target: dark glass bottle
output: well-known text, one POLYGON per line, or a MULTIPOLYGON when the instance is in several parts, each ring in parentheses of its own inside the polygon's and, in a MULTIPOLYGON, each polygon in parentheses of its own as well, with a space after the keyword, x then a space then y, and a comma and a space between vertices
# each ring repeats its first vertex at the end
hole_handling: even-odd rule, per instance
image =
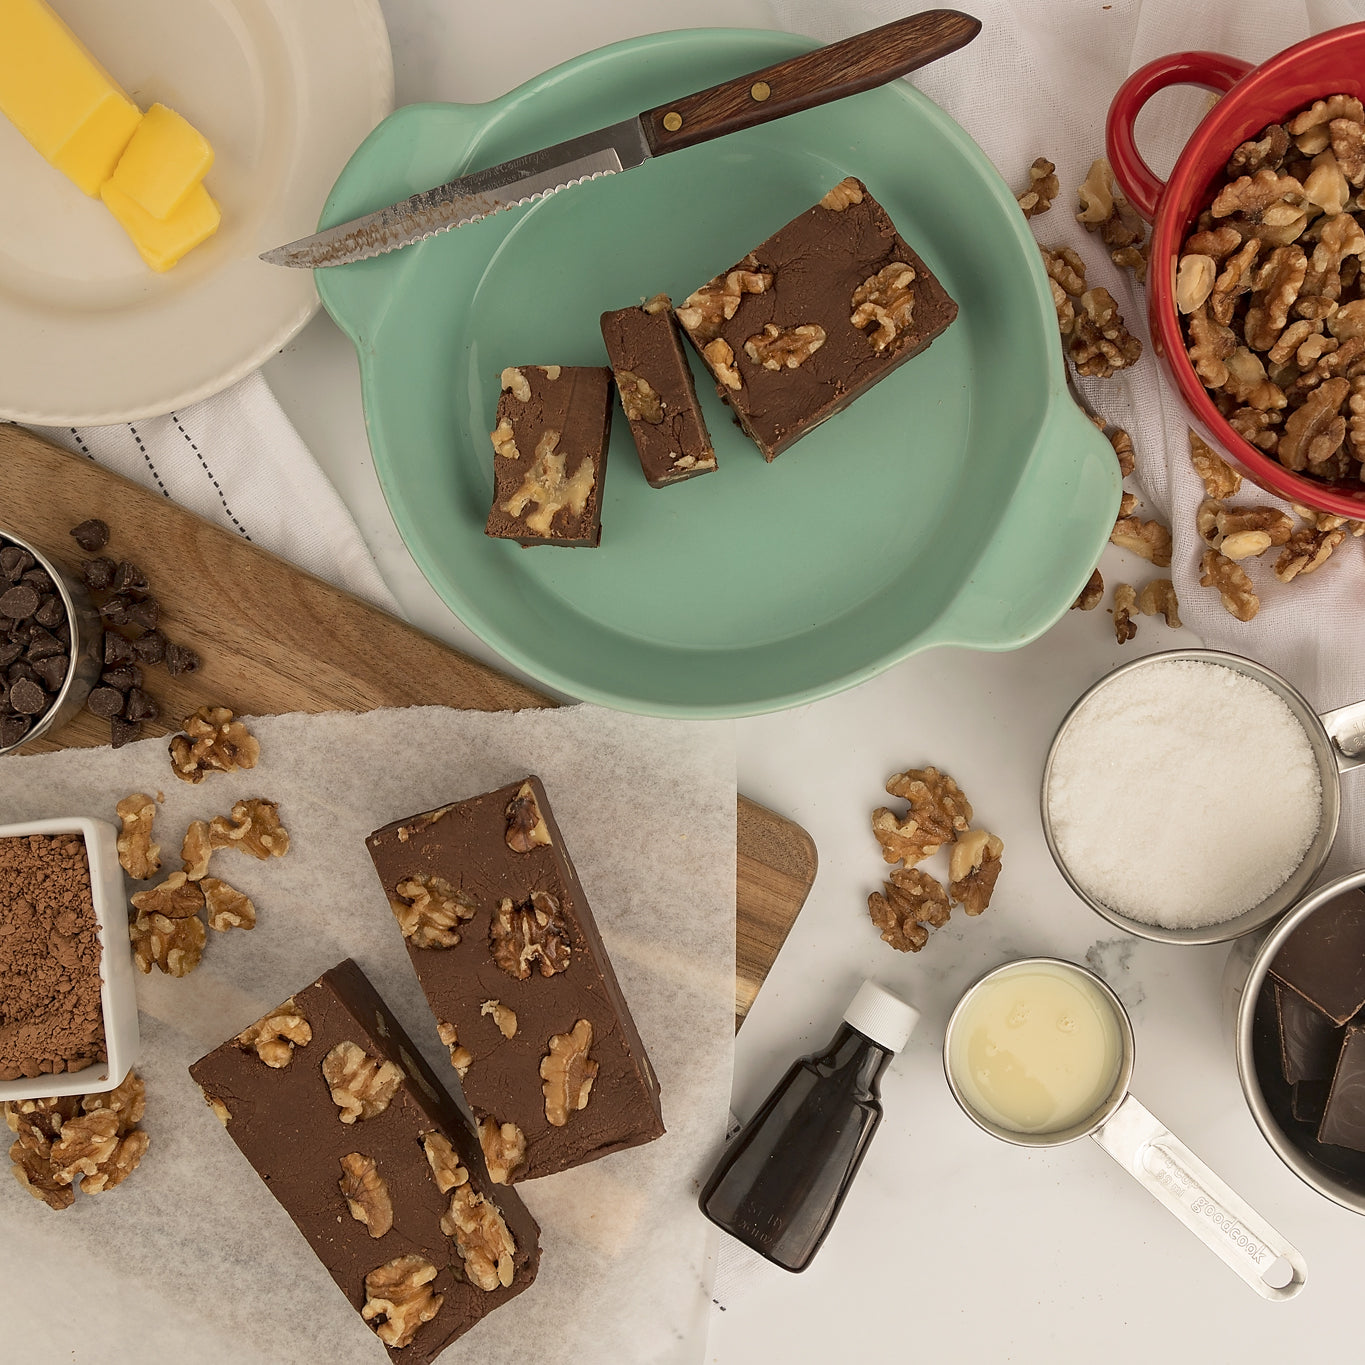
POLYGON ((824 1240, 846 1196, 882 1116, 878 1081, 890 1060, 903 1047, 918 1015, 910 1006, 868 981, 848 1009, 844 1021, 824 1051, 797 1059, 754 1116, 731 1142, 700 1195, 700 1209, 711 1221, 767 1259, 791 1272, 805 1270, 824 1240))

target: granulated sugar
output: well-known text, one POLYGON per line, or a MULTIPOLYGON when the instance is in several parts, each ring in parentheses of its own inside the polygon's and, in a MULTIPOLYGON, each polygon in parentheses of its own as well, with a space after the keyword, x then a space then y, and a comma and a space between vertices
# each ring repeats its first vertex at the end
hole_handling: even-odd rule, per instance
POLYGON ((1127 918, 1168 928, 1204 926, 1226 921, 1260 903, 1291 876, 1309 848, 1321 821, 1321 782, 1312 749, 1303 728, 1283 700, 1260 682, 1224 666, 1189 660, 1173 660, 1132 670, 1102 689, 1075 715, 1056 751, 1047 795, 1056 846, 1073 877, 1091 896, 1127 918))

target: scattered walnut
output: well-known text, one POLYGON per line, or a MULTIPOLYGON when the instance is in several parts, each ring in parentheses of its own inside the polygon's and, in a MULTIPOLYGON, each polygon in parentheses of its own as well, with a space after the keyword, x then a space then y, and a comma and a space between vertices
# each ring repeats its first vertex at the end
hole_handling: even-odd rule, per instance
POLYGON ((365 1275, 366 1302, 361 1310, 362 1315, 386 1346, 397 1349, 409 1345, 419 1327, 436 1316, 445 1298, 428 1288, 438 1269, 419 1255, 407 1254, 391 1260, 365 1275))
POLYGON ((386 1109, 404 1080, 404 1074, 395 1064, 387 1060, 380 1062, 354 1042, 344 1041, 331 1048, 322 1063, 322 1072, 340 1112, 339 1119, 348 1124, 373 1117, 386 1109))
POLYGON ((480 1289, 488 1292, 511 1285, 514 1273, 515 1242, 500 1212, 468 1185, 462 1185, 452 1193, 450 1208, 441 1221, 442 1231, 455 1240, 456 1248, 463 1261, 466 1278, 480 1289))
POLYGON ((386 1182, 377 1172, 377 1164, 372 1157, 356 1152, 351 1152, 339 1158, 343 1174, 338 1185, 353 1218, 365 1225, 372 1240, 383 1236, 393 1227, 393 1207, 386 1182))
POLYGON ((459 926, 473 917, 477 907, 469 896, 438 876, 420 873, 401 880, 388 899, 403 936, 416 947, 426 949, 445 949, 459 944, 461 937, 459 926))
POLYGON ((1140 217, 1116 187, 1109 162, 1102 158, 1092 163, 1086 179, 1078 189, 1079 210, 1077 218, 1089 232, 1097 232, 1107 247, 1122 250, 1143 242, 1145 228, 1140 217))
POLYGON ((908 867, 918 863, 969 826, 972 816, 971 805, 951 777, 931 766, 923 770, 911 770, 893 775, 886 783, 886 792, 909 802, 909 809, 902 819, 887 808, 879 808, 873 812, 872 827, 887 863, 904 862, 908 867))
POLYGON ((121 831, 117 839, 118 859, 124 870, 136 880, 148 880, 160 870, 160 846, 152 842, 156 802, 144 793, 134 793, 117 802, 116 811, 121 821, 121 831))
MULTIPOLYGON (((761 294, 772 285, 772 273, 751 269, 734 269, 724 276, 718 276, 687 297, 675 311, 676 318, 697 345, 702 346, 718 336, 721 324, 732 318, 739 307, 744 294, 761 294)), ((745 263, 756 267, 756 259, 750 256, 745 263)))
POLYGON ((571 952, 569 934, 557 899, 548 892, 532 892, 529 902, 517 906, 508 898, 502 898, 490 924, 490 951, 494 961, 507 973, 519 980, 525 980, 531 975, 533 964, 538 963, 541 975, 547 978, 568 968, 571 952))
POLYGON ((442 1020, 438 1025, 438 1036, 449 1052, 452 1065, 461 1079, 466 1075, 473 1060, 472 1055, 469 1050, 459 1043, 456 1025, 442 1020))
POLYGON ((145 1113, 146 1086, 134 1070, 130 1070, 121 1083, 112 1091, 82 1096, 80 1101, 82 1110, 87 1113, 99 1110, 109 1110, 118 1117, 120 1134, 127 1133, 140 1122, 145 1113))
POLYGON ((820 206, 830 211, 841 212, 847 207, 861 203, 864 197, 863 190, 856 179, 849 176, 831 188, 821 199, 820 206))
POLYGON ((1266 546, 1281 546, 1287 543, 1293 529, 1293 522, 1288 514, 1268 506, 1245 508, 1219 508, 1215 515, 1215 523, 1218 534, 1224 538, 1224 544, 1218 547, 1231 558, 1239 558, 1243 556, 1229 554, 1225 541, 1234 536, 1246 533, 1263 533, 1266 537, 1266 546))
POLYGON ((1140 246, 1127 246, 1111 251, 1110 259, 1117 268, 1132 270, 1135 281, 1139 284, 1145 284, 1150 261, 1151 243, 1149 239, 1140 246))
POLYGON ((1339 527, 1331 530, 1321 531, 1309 528, 1301 528, 1292 534, 1274 565, 1274 573, 1281 582, 1288 582, 1300 575, 1314 572, 1346 537, 1346 529, 1339 527))
POLYGON ((1135 553, 1159 567, 1167 567, 1171 564, 1172 540, 1170 529, 1155 520, 1145 521, 1133 516, 1121 516, 1116 522, 1110 537, 1112 543, 1135 553))
POLYGON ((1104 582, 1098 567, 1092 573, 1081 593, 1072 605, 1073 610, 1089 611, 1094 609, 1102 599, 1104 594, 1104 582))
POLYGON ((596 471, 592 457, 585 455, 572 476, 565 475, 567 454, 556 450, 561 433, 553 429, 545 431, 536 447, 534 462, 527 471, 520 486, 500 507, 509 516, 523 519, 528 530, 539 536, 549 535, 554 516, 566 507, 572 517, 582 516, 596 481, 596 471), (533 504, 537 510, 523 516, 528 506, 533 504))
POLYGON ((1129 517, 1133 514, 1138 504, 1137 495, 1124 490, 1121 495, 1118 515, 1118 519, 1129 517))
POLYGON ((716 378, 726 387, 732 390, 739 390, 742 386, 742 379, 734 363, 734 353, 728 342, 718 336, 702 348, 702 354, 716 378))
POLYGON ((784 368, 795 369, 823 345, 826 338, 825 330, 817 324, 803 324, 785 330, 770 323, 765 325, 763 332, 747 338, 744 349, 749 358, 769 370, 778 371, 784 368))
POLYGON ((1241 475, 1204 441, 1191 427, 1188 431, 1191 463, 1203 482, 1207 498, 1221 500, 1235 495, 1240 489, 1242 481, 1241 475))
POLYGON ((447 1137, 439 1131, 433 1130, 422 1135, 423 1149, 439 1191, 444 1194, 457 1187, 464 1185, 469 1179, 469 1175, 447 1137))
POLYGON ((652 425, 659 425, 663 420, 663 409, 660 397, 647 380, 631 371, 622 369, 613 373, 626 417, 630 421, 643 421, 652 425))
POLYGON ((244 723, 235 719, 229 708, 204 706, 184 721, 182 727, 185 733, 171 738, 169 749, 173 771, 180 780, 197 784, 211 771, 231 772, 255 767, 259 757, 259 743, 248 731, 244 723))
POLYGON ((1068 350, 1079 375, 1107 378, 1117 371, 1133 365, 1141 355, 1141 342, 1127 331, 1115 300, 1106 288, 1099 287, 1085 291, 1080 300, 1082 311, 1078 313, 1068 350))
POLYGON ((1039 246, 1047 276, 1069 296, 1079 297, 1086 291, 1086 267, 1084 262, 1072 248, 1064 246, 1049 248, 1039 246))
POLYGON ((260 860, 286 856, 290 846, 290 836, 279 820, 277 803, 259 797, 234 803, 230 817, 215 816, 208 827, 212 849, 235 848, 260 860))
POLYGON ((1201 563, 1201 585, 1218 588, 1223 607, 1238 620, 1250 621, 1259 609, 1259 599, 1248 576, 1240 566, 1212 547, 1204 551, 1201 563))
POLYGON ((208 823, 198 819, 190 822, 183 839, 181 851, 182 869, 188 879, 192 881, 200 881, 207 873, 213 849, 208 823))
POLYGON ((290 998, 235 1037, 237 1044, 246 1051, 254 1051, 261 1061, 273 1069, 283 1069, 292 1061, 295 1047, 307 1046, 312 1040, 311 1026, 298 1010, 294 998, 290 998))
POLYGON ((482 1003, 480 1011, 481 1015, 491 1015, 497 1027, 504 1037, 508 1039, 514 1037, 517 1031, 517 1017, 514 1011, 497 1000, 487 1000, 482 1003))
POLYGON ((505 458, 516 459, 520 458, 520 453, 516 443, 512 424, 506 418, 502 418, 490 434, 490 438, 496 455, 505 458))
POLYGON ((586 1107, 599 1064, 588 1057, 593 1039, 593 1030, 590 1020, 579 1019, 570 1033, 552 1035, 548 1049, 540 1064, 546 1119, 552 1126, 561 1127, 565 1125, 570 1114, 586 1107))
POLYGON ((538 846, 549 845, 551 840, 547 825, 539 809, 531 782, 524 782, 506 809, 507 826, 505 836, 508 846, 517 852, 525 853, 538 846))
POLYGON ((1128 432, 1120 428, 1114 428, 1107 438, 1114 450, 1119 467, 1121 478, 1126 478, 1135 471, 1135 455, 1132 440, 1128 432))
POLYGON ((70 1183, 58 1183, 51 1162, 45 1157, 26 1149, 17 1141, 11 1147, 12 1172, 18 1182, 32 1195, 58 1212, 74 1204, 75 1192, 70 1183))
POLYGON ((910 286, 916 277, 914 269, 906 263, 893 261, 863 282, 852 293, 850 322, 856 329, 865 330, 875 322, 876 330, 868 338, 879 353, 912 325, 914 298, 910 286))
POLYGON ((968 916, 980 915, 989 905, 1000 872, 1003 843, 998 837, 981 830, 970 830, 958 837, 950 856, 950 877, 949 894, 953 902, 962 904, 968 916))
POLYGON ((199 965, 206 939, 205 923, 196 914, 181 918, 172 918, 154 912, 138 914, 129 930, 136 964, 143 973, 149 973, 154 963, 162 972, 175 977, 185 977, 199 965))
POLYGON ((938 927, 947 922, 951 911, 947 895, 939 882, 917 867, 894 869, 884 883, 884 891, 871 893, 868 900, 869 913, 874 926, 879 929, 883 940, 898 951, 919 951, 928 940, 925 924, 938 927))
POLYGON ((1136 606, 1136 591, 1130 584, 1120 583, 1114 587, 1114 605, 1112 611, 1114 629, 1118 644, 1123 644, 1132 640, 1137 632, 1137 625, 1132 619, 1132 613, 1136 606))
POLYGON ((1029 169, 1029 187, 1015 198, 1026 218, 1031 218, 1049 210, 1053 201, 1060 191, 1060 183, 1055 173, 1056 166, 1046 158, 1040 157, 1033 161, 1029 169))
POLYGON ((485 1117, 479 1121, 479 1137, 490 1178, 494 1183, 512 1184, 519 1170, 524 1166, 526 1155, 526 1140, 522 1132, 514 1123, 499 1124, 493 1117, 485 1117))
POLYGON ((501 372, 500 383, 502 389, 511 392, 514 398, 521 402, 529 402, 531 397, 529 382, 520 368, 508 367, 501 372))
POLYGON ((51 1157, 55 1179, 59 1184, 74 1183, 76 1175, 81 1175, 80 1188, 85 1194, 102 1193, 119 1185, 136 1169, 149 1144, 148 1135, 140 1129, 125 1127, 115 1110, 96 1109, 64 1122, 60 1140, 53 1143, 51 1157))
POLYGON ((203 889, 209 927, 222 933, 233 928, 254 929, 256 922, 256 912, 253 902, 244 894, 218 878, 205 877, 201 883, 203 889))
POLYGON ((1178 613, 1178 598, 1172 582, 1169 578, 1155 578, 1147 583, 1138 595, 1137 603, 1139 611, 1146 616, 1162 615, 1168 627, 1180 629, 1182 623, 1178 613))
POLYGON ((130 903, 140 915, 161 915, 168 919, 178 920, 197 915, 204 905, 204 895, 199 883, 189 881, 185 872, 179 871, 170 874, 153 888, 130 895, 130 903))
POLYGON ((1365 536, 1365 520, 1354 520, 1317 511, 1298 504, 1291 504, 1294 512, 1311 527, 1318 531, 1329 531, 1345 526, 1353 537, 1365 536))
POLYGON ((1243 559, 1258 556, 1271 546, 1270 537, 1265 531, 1248 530, 1234 533, 1223 538, 1218 548, 1227 558, 1239 561, 1243 559))

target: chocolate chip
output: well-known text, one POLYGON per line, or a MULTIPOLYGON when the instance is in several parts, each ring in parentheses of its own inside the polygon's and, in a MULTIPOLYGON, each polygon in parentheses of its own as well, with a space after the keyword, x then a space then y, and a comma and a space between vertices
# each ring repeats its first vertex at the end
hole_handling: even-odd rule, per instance
POLYGON ((165 659, 167 644, 165 636, 158 630, 153 629, 148 631, 132 643, 131 648, 138 659, 147 664, 161 663, 165 659))
POLYGON ((113 590, 118 593, 137 595, 146 594, 149 586, 146 578, 141 569, 127 560, 117 564, 112 584, 113 590))
POLYGON ((148 597, 143 600, 133 602, 126 612, 126 623, 130 626, 140 628, 145 631, 153 629, 157 626, 159 618, 159 605, 154 598, 148 597))
POLYGON ((107 670, 102 673, 100 681, 103 686, 112 687, 123 693, 127 693, 131 688, 142 686, 143 676, 141 669, 134 663, 107 670))
POLYGON ((9 700, 16 713, 32 716, 37 716, 46 710, 50 703, 49 697, 39 682, 31 679, 20 679, 11 686, 9 700))
POLYGON ((153 697, 134 686, 129 692, 124 712, 127 719, 135 722, 156 720, 159 716, 159 706, 153 697))
POLYGON ((46 657, 33 664, 34 670, 43 686, 52 694, 56 694, 60 689, 67 675, 69 661, 66 653, 62 653, 46 657))
POLYGON ((116 565, 112 559, 101 557, 82 561, 82 574, 86 587, 93 591, 107 591, 113 581, 116 565))
POLYGON ((111 744, 113 748, 118 748, 137 738, 140 727, 136 721, 130 721, 118 716, 113 716, 110 721, 111 731, 111 744))
POLYGON ((19 743, 30 727, 31 722, 28 716, 13 714, 0 717, 0 748, 9 748, 19 743))
POLYGON ((0 614, 15 620, 26 620, 37 610, 40 600, 40 595, 31 585, 21 584, 7 590, 0 598, 0 614))
POLYGON ((7 667, 16 661, 24 650, 24 643, 19 640, 0 640, 0 668, 7 667))
POLYGON ((200 659, 194 651, 178 644, 168 642, 165 651, 165 665, 168 672, 172 677, 197 671, 200 665, 200 659))
POLYGON ((42 597, 33 618, 39 625, 51 629, 58 627, 65 619, 65 609, 59 596, 55 592, 42 597))
POLYGON ((21 660, 12 664, 6 671, 6 678, 9 685, 21 680, 31 680, 37 677, 31 665, 25 661, 21 660))
POLYGON ((108 543, 109 529, 106 523, 95 517, 83 522, 71 530, 70 534, 81 548, 88 552, 94 552, 103 548, 108 543))
POLYGON ((124 695, 114 688, 101 685, 92 690, 86 701, 86 709, 95 715, 104 718, 111 718, 120 715, 125 705, 124 695))
POLYGON ((119 626, 128 624, 128 615, 134 605, 131 599, 122 595, 116 594, 109 597, 99 608, 100 615, 107 625, 119 626))
POLYGON ((48 631, 40 627, 35 627, 30 633, 29 642, 25 657, 32 663, 64 652, 64 646, 48 631))
POLYGON ((21 583, 27 584, 40 594, 40 596, 55 591, 55 586, 50 575, 43 570, 35 568, 24 573, 21 577, 21 583))
POLYGON ((135 657, 133 643, 124 637, 107 631, 104 636, 103 660, 106 665, 115 667, 131 663, 135 657))
POLYGON ((55 630, 55 635, 65 646, 69 646, 71 641, 70 625, 64 620, 55 630))

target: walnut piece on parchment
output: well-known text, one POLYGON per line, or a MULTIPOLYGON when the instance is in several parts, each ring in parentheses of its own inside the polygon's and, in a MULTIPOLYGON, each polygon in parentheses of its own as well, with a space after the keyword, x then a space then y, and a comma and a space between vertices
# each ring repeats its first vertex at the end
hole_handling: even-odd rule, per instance
POLYGON ((160 846, 153 842, 153 827, 156 811, 156 802, 145 793, 133 793, 119 801, 115 808, 121 822, 121 830, 117 838, 118 859, 124 870, 135 880, 148 880, 161 869, 160 846))
POLYGON ((197 785, 211 771, 231 772, 255 767, 259 757, 259 743, 229 708, 204 706, 182 723, 183 733, 173 737, 168 745, 173 772, 182 780, 197 785))
POLYGON ((212 849, 234 848, 259 860, 286 856, 290 847, 290 836, 280 822, 277 803, 263 798, 253 798, 234 803, 230 817, 216 816, 209 824, 209 836, 212 849))

